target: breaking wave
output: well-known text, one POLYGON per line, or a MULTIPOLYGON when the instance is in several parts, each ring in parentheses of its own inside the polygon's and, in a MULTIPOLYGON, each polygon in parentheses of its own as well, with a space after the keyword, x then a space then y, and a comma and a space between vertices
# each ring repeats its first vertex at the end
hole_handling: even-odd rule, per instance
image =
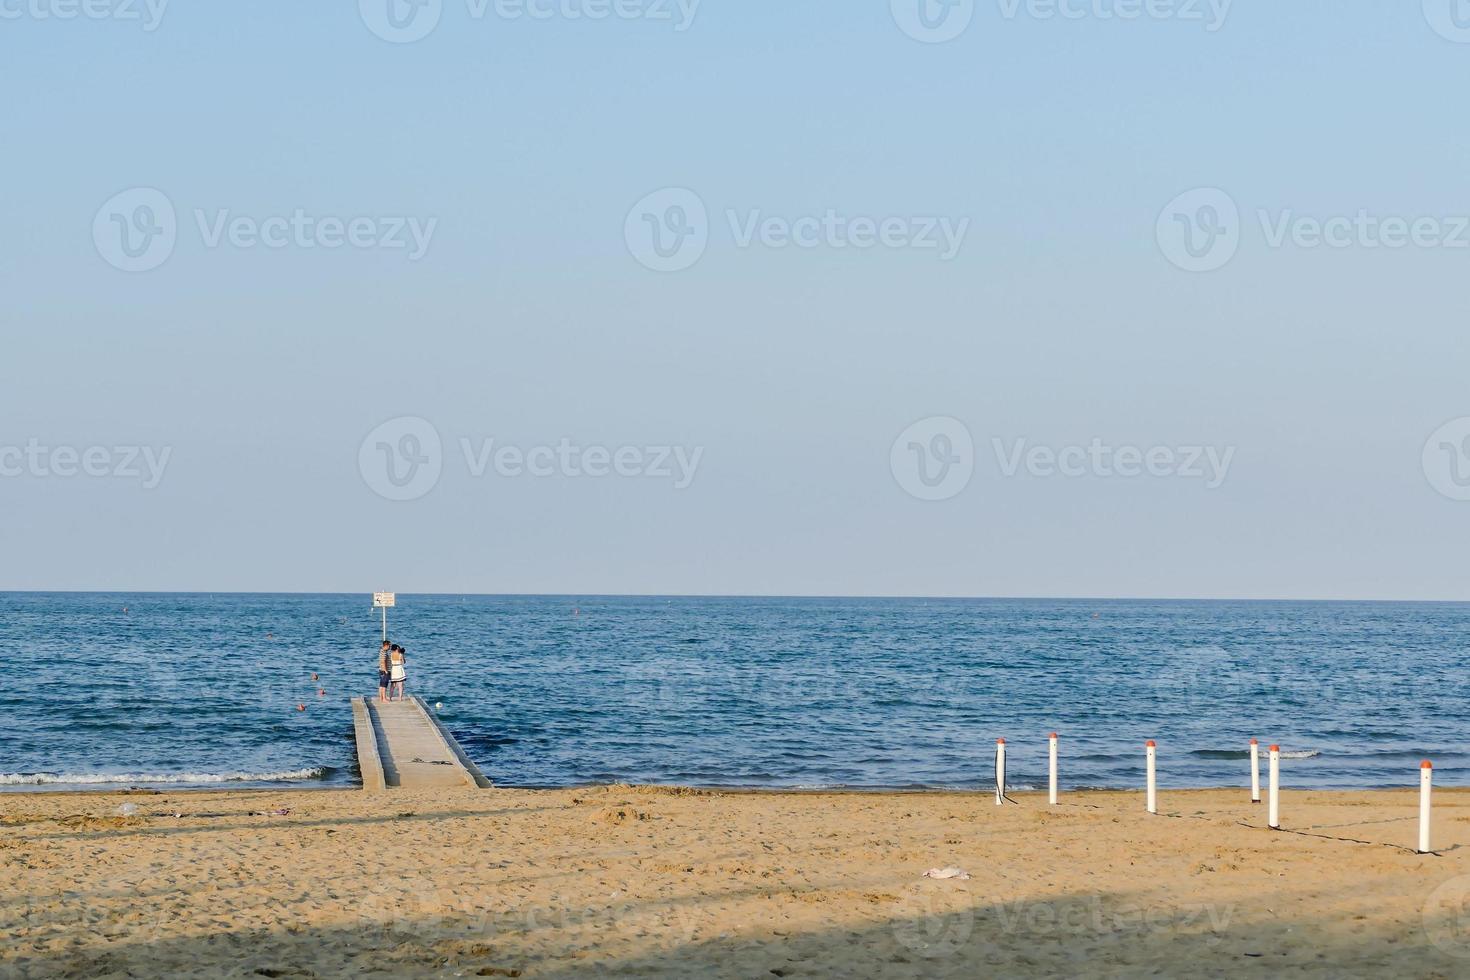
MULTIPOLYGON (((1197 758, 1217 760, 1245 760, 1250 758, 1249 750, 1197 750, 1189 754, 1197 758)), ((1306 759, 1318 757, 1322 754, 1320 750, 1281 750, 1280 759, 1306 759)), ((1264 762, 1268 757, 1267 746, 1261 745, 1259 755, 1264 762)))
POLYGON ((67 773, 42 772, 28 773, 0 773, 0 786, 33 785, 39 786, 54 785, 169 784, 211 784, 240 782, 265 783, 313 781, 326 778, 330 771, 329 767, 315 767, 292 771, 257 773, 242 772, 220 773, 147 774, 67 773))

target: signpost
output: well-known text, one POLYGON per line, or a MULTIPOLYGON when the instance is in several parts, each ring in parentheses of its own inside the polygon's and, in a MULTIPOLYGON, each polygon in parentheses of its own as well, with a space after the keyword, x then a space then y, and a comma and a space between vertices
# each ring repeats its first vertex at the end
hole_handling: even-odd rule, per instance
POLYGON ((387 623, 387 610, 396 606, 396 594, 392 592, 375 592, 373 598, 373 606, 382 610, 383 639, 386 643, 388 638, 387 623))

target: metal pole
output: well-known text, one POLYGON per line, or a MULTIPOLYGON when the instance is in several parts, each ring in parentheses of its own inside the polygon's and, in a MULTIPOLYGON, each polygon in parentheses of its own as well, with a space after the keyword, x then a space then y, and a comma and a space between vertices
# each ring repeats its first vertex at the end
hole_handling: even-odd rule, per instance
POLYGON ((1280 749, 1278 745, 1271 745, 1269 749, 1269 783, 1268 824, 1271 829, 1280 829, 1279 809, 1280 773, 1280 749))
POLYGON ((1006 744, 1005 739, 997 739, 996 762, 996 790, 995 805, 1000 806, 1004 805, 1006 774, 1006 744))
POLYGON ((1430 837, 1431 793, 1433 767, 1431 761, 1423 761, 1421 765, 1420 829, 1418 852, 1431 853, 1430 837))
POLYGON ((1261 801, 1259 755, 1258 739, 1252 738, 1250 742, 1251 777, 1251 802, 1258 805, 1261 801))
POLYGON ((1156 758, 1156 748, 1154 740, 1148 740, 1146 745, 1147 780, 1146 793, 1146 803, 1147 813, 1157 814, 1156 758))
POLYGON ((1054 806, 1058 804, 1058 733, 1051 733, 1049 741, 1049 803, 1054 806))

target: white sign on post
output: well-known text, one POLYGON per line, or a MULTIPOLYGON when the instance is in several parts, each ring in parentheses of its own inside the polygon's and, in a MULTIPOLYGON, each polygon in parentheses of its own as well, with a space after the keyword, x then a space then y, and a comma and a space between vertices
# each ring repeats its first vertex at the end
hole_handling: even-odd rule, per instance
POLYGON ((387 609, 396 606, 396 594, 392 592, 375 592, 373 598, 373 606, 382 610, 382 631, 383 639, 386 643, 388 638, 387 617, 387 609))

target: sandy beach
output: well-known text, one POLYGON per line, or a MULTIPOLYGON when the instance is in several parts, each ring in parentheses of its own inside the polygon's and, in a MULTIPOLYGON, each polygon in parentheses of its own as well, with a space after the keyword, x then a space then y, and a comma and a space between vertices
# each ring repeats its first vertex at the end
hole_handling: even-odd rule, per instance
POLYGON ((1292 792, 1283 794, 1284 832, 1272 832, 1242 791, 1167 792, 1151 817, 1136 793, 1074 794, 1056 809, 1034 794, 1000 810, 983 794, 714 793, 615 786, 577 790, 367 794, 352 791, 6 795, 0 798, 0 927, 6 936, 0 974, 19 977, 669 976, 764 977, 1156 975, 1465 976, 1470 956, 1470 794, 1443 790, 1436 798, 1434 855, 1415 855, 1416 792, 1292 792), (926 880, 925 871, 952 865, 970 879, 926 880))

